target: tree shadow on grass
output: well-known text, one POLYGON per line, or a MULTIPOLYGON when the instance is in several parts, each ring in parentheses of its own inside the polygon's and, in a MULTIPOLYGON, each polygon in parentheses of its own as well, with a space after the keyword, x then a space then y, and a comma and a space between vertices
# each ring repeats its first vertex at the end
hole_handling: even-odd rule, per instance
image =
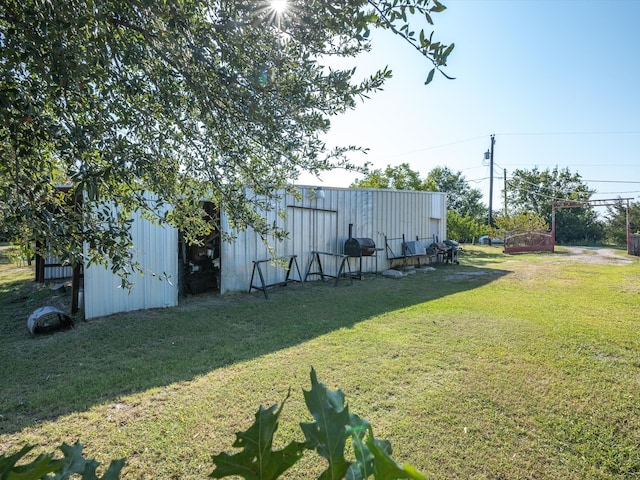
MULTIPOLYGON (((3 321, 0 342, 0 435, 16 432, 28 426, 116 399, 121 396, 192 379, 216 369, 290 347, 381 314, 486 285, 509 272, 482 266, 499 261, 496 253, 466 254, 460 265, 439 265, 435 271, 421 272, 396 280, 368 274, 364 281, 342 279, 336 287, 332 282, 310 282, 273 289, 267 301, 261 292, 219 296, 207 295, 186 298, 175 308, 134 312, 76 323, 75 329, 32 339, 24 326, 30 311, 27 307, 21 316, 15 309, 3 321)), ((0 309, 22 294, 22 289, 0 290, 0 309)))

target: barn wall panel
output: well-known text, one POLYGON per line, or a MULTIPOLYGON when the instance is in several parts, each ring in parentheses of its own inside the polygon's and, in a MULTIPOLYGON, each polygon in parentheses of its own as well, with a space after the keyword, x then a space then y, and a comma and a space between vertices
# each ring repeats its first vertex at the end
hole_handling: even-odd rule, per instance
MULTIPOLYGON (((375 223, 377 235, 374 239, 381 248, 385 248, 385 236, 389 239, 400 239, 404 236, 406 241, 412 241, 418 238, 425 241, 431 241, 437 235, 441 240, 446 234, 446 194, 431 192, 403 191, 392 190, 374 190, 375 198, 373 209, 375 213, 375 223), (436 222, 432 221, 434 213, 438 217, 436 222)), ((401 255, 401 240, 390 240, 389 243, 395 255, 401 255)), ((380 252, 379 257, 379 263, 386 265, 386 252, 380 252)))
POLYGON ((44 280, 50 280, 70 278, 72 275, 72 267, 70 266, 58 265, 60 266, 48 266, 54 264, 60 264, 62 263, 60 258, 54 255, 49 252, 46 252, 44 260, 45 264, 44 273, 44 280))
MULTIPOLYGON (((446 193, 366 189, 347 189, 322 187, 321 192, 315 187, 298 186, 299 196, 285 195, 276 206, 286 211, 286 218, 282 219, 271 212, 267 214, 268 220, 289 232, 288 238, 281 242, 269 240, 277 256, 296 255, 302 278, 306 273, 314 251, 343 254, 343 246, 348 237, 350 224, 353 224, 353 237, 373 239, 379 249, 385 249, 385 235, 391 238, 400 238, 404 234, 408 241, 418 238, 425 240, 446 238, 446 193)), ((254 260, 270 258, 271 254, 256 233, 250 229, 240 232, 232 232, 236 241, 222 244, 222 258, 221 293, 229 291, 249 291, 254 260)), ((281 268, 264 262, 261 266, 267 284, 283 281, 286 272, 281 268)), ((380 251, 377 257, 364 257, 362 267, 364 272, 371 272, 385 267, 385 251, 380 251)), ((340 263, 330 257, 322 257, 324 272, 335 276, 340 263)), ((223 230, 231 231, 224 212, 221 217, 223 230)), ((352 269, 358 267, 356 260, 351 259, 352 269)), ((310 280, 318 279, 310 276, 310 280)))
POLYGON ((177 260, 178 232, 175 228, 158 226, 134 213, 131 231, 134 248, 133 252, 134 260, 140 264, 142 274, 134 273, 129 277, 134 286, 131 290, 121 288, 121 280, 107 268, 97 265, 85 266, 84 279, 85 319, 143 309, 176 306, 178 302, 178 281, 177 260))

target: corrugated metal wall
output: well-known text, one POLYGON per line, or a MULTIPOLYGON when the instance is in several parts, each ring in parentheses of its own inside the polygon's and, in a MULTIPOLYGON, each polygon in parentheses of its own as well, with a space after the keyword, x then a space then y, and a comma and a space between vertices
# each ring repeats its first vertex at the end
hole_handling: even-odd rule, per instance
POLYGON ((60 259, 48 252, 47 252, 44 259, 45 264, 44 273, 44 279, 47 280, 61 279, 70 278, 72 275, 72 270, 73 270, 71 266, 67 266, 57 265, 62 263, 60 259))
MULTIPOLYGON (((372 219, 372 191, 367 190, 326 188, 319 189, 315 187, 299 186, 300 198, 290 195, 285 195, 278 207, 283 209, 287 214, 285 220, 270 213, 269 220, 289 232, 288 238, 281 243, 272 243, 278 256, 284 257, 295 254, 302 278, 306 275, 313 251, 319 251, 331 253, 342 253, 343 244, 348 237, 348 223, 354 223, 353 235, 357 237, 372 237, 373 232, 372 219)), ((252 229, 242 232, 236 232, 236 242, 223 242, 221 260, 221 293, 229 291, 248 291, 254 265, 253 261, 269 258, 269 252, 252 229)), ((261 266, 267 284, 275 283, 284 280, 286 273, 283 269, 263 262, 261 266)), ((339 260, 328 256, 322 256, 323 270, 330 275, 335 275, 339 267, 339 260)), ((221 216, 221 229, 228 231, 231 230, 224 212, 221 216)), ((290 278, 298 279, 297 272, 293 271, 290 278)))
POLYGON ((135 272, 130 279, 135 286, 130 290, 120 288, 121 280, 108 269, 98 265, 92 265, 84 270, 84 309, 86 319, 122 312, 153 308, 176 306, 178 302, 178 232, 174 228, 158 226, 143 218, 138 214, 134 214, 131 230, 134 247, 134 259, 142 266, 144 277, 135 272), (165 275, 170 278, 161 280, 165 275))
MULTIPOLYGON (((358 189, 322 188, 299 186, 300 196, 284 195, 277 207, 287 212, 286 219, 269 212, 268 220, 289 232, 289 238, 281 242, 270 241, 277 256, 296 255, 301 277, 305 277, 314 250, 341 254, 349 233, 349 225, 353 223, 353 236, 359 238, 371 238, 381 250, 376 257, 363 257, 362 271, 370 272, 387 268, 384 237, 399 238, 404 234, 408 242, 417 238, 424 240, 446 239, 446 194, 426 192, 358 189)), ((175 306, 178 302, 178 233, 175 229, 157 226, 135 214, 132 231, 136 259, 143 267, 146 276, 132 275, 134 286, 131 292, 120 288, 120 279, 109 270, 95 265, 85 269, 85 317, 90 318, 140 309, 175 306), (160 280, 154 275, 169 275, 170 281, 160 280)), ((248 291, 255 261, 269 258, 271 254, 258 235, 251 229, 239 232, 232 232, 226 214, 221 212, 221 230, 236 235, 233 242, 223 241, 221 248, 221 293, 232 291, 248 291)), ((281 268, 265 262, 261 265, 267 285, 284 280, 286 272, 281 268)), ((340 265, 340 260, 330 256, 322 256, 324 273, 335 276, 340 265)), ((352 271, 357 271, 359 264, 356 259, 350 259, 352 271)), ((290 278, 298 280, 298 271, 293 271, 290 278)), ((318 280, 317 275, 308 280, 318 280)))
MULTIPOLYGON (((386 248, 385 235, 393 253, 397 256, 402 254, 401 244, 403 235, 406 241, 413 241, 417 239, 429 243, 437 238, 442 241, 446 235, 446 194, 441 193, 409 191, 385 190, 378 190, 375 197, 376 201, 374 208, 376 219, 376 229, 377 237, 373 237, 379 247, 386 248)), ((389 266, 386 262, 387 252, 379 254, 379 261, 382 265, 389 266)))
MULTIPOLYGON (((446 193, 382 190, 323 188, 317 191, 316 187, 299 186, 300 199, 287 194, 278 206, 287 212, 286 220, 271 214, 268 220, 289 231, 289 238, 283 242, 274 244, 277 256, 297 255, 297 262, 303 278, 308 269, 312 251, 342 253, 344 243, 348 238, 349 224, 353 224, 353 237, 372 238, 378 248, 385 249, 384 235, 391 238, 406 236, 407 240, 430 239, 436 236, 441 240, 446 237, 446 193)), ((242 232, 236 232, 236 240, 231 243, 223 241, 221 259, 221 293, 229 291, 249 291, 254 261, 269 258, 268 250, 252 229, 242 232)), ((282 268, 264 262, 261 266, 267 285, 284 280, 286 273, 282 268)), ((335 275, 341 261, 332 257, 322 256, 324 273, 335 275)), ((362 267, 364 272, 376 270, 375 257, 364 257, 362 267)), ((378 253, 378 270, 387 268, 385 251, 378 253)), ((223 231, 231 231, 224 212, 221 216, 221 227, 223 231)), ((359 268, 354 258, 350 260, 353 271, 359 268)), ((293 272, 291 277, 297 279, 297 272, 293 272)), ((308 280, 319 279, 314 276, 308 280)))

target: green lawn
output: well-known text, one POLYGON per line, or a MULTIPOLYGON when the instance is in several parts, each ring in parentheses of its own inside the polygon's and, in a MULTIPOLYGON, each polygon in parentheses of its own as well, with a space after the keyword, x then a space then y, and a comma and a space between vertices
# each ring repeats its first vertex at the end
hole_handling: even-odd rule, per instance
MULTIPOLYGON (((211 455, 231 450, 235 432, 248 428, 259 405, 278 404, 292 387, 277 435, 279 445, 304 438, 297 423, 308 420, 301 389, 309 389, 309 370, 313 365, 321 382, 344 391, 352 411, 371 421, 377 437, 390 439, 396 460, 412 464, 430 478, 535 479, 640 478, 640 264, 635 256, 629 264, 582 262, 565 253, 506 256, 496 247, 469 247, 458 266, 442 266, 398 280, 370 276, 351 285, 314 282, 275 290, 268 301, 259 293, 187 298, 178 308, 133 313, 77 323, 75 329, 31 338, 25 326, 28 314, 43 303, 47 291, 31 284, 30 270, 3 263, 0 272, 0 452, 13 453, 25 443, 38 444, 44 451, 80 439, 87 455, 103 463, 126 455, 125 479, 204 479, 213 469, 211 455)), ((325 465, 310 451, 299 466, 284 478, 298 479, 315 478, 325 465)))

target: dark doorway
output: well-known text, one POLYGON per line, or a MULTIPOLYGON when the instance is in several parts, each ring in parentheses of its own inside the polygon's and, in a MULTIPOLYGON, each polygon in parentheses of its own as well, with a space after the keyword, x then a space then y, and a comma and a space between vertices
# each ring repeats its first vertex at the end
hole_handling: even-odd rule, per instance
POLYGON ((180 294, 184 296, 189 294, 194 295, 206 292, 220 292, 221 250, 220 219, 219 212, 211 202, 203 202, 204 213, 215 227, 208 235, 197 238, 197 243, 189 245, 185 240, 183 233, 179 231, 179 273, 181 281, 179 288, 180 294))

